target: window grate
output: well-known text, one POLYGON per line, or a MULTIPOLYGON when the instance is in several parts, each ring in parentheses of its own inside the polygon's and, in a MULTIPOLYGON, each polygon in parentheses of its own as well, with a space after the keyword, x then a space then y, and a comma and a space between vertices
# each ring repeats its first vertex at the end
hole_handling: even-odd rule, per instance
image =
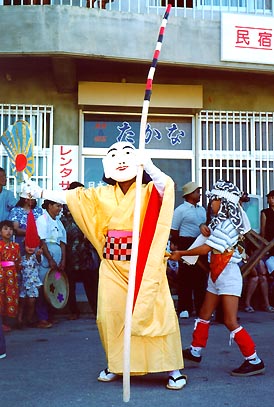
POLYGON ((202 176, 202 185, 209 190, 213 183, 220 179, 228 179, 238 185, 242 191, 246 191, 251 194, 258 195, 264 197, 264 203, 266 206, 265 194, 274 188, 274 136, 273 132, 274 112, 237 112, 215 111, 203 111, 198 114, 198 134, 200 134, 198 142, 200 147, 197 153, 199 157, 197 165, 201 170, 197 172, 202 176))

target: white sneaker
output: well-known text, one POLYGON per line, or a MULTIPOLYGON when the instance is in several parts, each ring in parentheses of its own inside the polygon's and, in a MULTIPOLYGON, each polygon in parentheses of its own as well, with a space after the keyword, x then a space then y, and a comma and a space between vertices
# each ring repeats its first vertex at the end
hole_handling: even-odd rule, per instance
POLYGON ((6 357, 6 353, 0 355, 0 359, 2 359, 6 357))
POLYGON ((187 310, 183 311, 179 314, 180 319, 181 318, 185 318, 185 319, 189 318, 189 314, 187 310))

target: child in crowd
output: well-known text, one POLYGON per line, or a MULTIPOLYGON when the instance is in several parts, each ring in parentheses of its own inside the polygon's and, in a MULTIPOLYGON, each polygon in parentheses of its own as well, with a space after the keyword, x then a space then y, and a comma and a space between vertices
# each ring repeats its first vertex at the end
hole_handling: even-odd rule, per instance
POLYGON ((6 317, 13 318, 17 318, 19 297, 18 278, 18 273, 20 269, 20 264, 21 260, 19 244, 12 242, 12 239, 14 230, 12 221, 6 220, 0 222, 0 233, 2 240, 0 240, 0 259, 1 263, 0 272, 0 313, 3 317, 2 326, 4 332, 9 332, 11 328, 4 318, 6 317))
POLYGON ((174 251, 169 259, 178 260, 183 256, 192 256, 210 254, 210 272, 206 296, 195 324, 192 340, 191 347, 183 351, 184 358, 199 363, 202 358, 201 354, 207 343, 211 316, 220 300, 223 306, 224 324, 230 332, 230 342, 235 341, 245 359, 242 365, 230 373, 234 376, 249 376, 263 373, 265 369, 263 361, 257 356, 255 344, 246 330, 238 324, 237 317, 238 305, 242 290, 242 277, 238 263, 242 260, 238 248, 238 243, 241 238, 251 227, 245 213, 239 203, 241 193, 237 186, 228 181, 218 180, 208 195, 210 200, 213 216, 209 224, 210 235, 203 244, 189 250, 174 251))
POLYGON ((36 299, 39 297, 39 287, 43 285, 39 275, 39 265, 41 262, 42 249, 38 249, 40 242, 33 212, 29 211, 27 218, 27 222, 25 240, 25 255, 22 256, 22 265, 21 272, 20 293, 19 308, 18 319, 18 328, 22 328, 24 323, 25 322, 27 326, 32 326, 34 317, 36 299), (25 317, 26 321, 24 319, 24 312, 26 313, 25 317))
POLYGON ((41 263, 41 257, 42 249, 36 250, 36 248, 32 248, 25 245, 26 254, 22 256, 22 267, 21 272, 22 278, 20 286, 19 312, 18 315, 18 328, 22 328, 24 321, 24 312, 26 315, 26 322, 25 320, 27 326, 32 326, 34 317, 36 298, 38 298, 39 292, 39 287, 43 285, 39 277, 39 263, 41 263))

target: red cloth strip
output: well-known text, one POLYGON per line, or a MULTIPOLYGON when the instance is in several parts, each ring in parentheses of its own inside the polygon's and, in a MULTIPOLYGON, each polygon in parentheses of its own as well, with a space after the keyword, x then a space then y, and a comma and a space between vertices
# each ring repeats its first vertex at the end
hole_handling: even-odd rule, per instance
POLYGON ((154 185, 153 187, 148 204, 143 226, 140 238, 138 249, 138 255, 136 269, 135 284, 135 288, 133 304, 133 310, 135 305, 138 294, 142 280, 143 275, 146 264, 147 259, 156 228, 162 201, 154 185))

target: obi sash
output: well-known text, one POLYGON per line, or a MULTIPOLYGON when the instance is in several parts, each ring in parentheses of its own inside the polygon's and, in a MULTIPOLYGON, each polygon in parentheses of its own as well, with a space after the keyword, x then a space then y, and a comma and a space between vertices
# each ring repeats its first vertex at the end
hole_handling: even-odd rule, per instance
POLYGON ((130 261, 131 256, 132 244, 132 233, 127 231, 108 231, 108 235, 106 237, 103 253, 103 258, 110 260, 125 261, 130 261))
POLYGON ((8 267, 13 266, 16 264, 12 261, 1 261, 1 266, 4 267, 8 267))
POLYGON ((215 283, 217 279, 224 269, 229 262, 233 254, 234 250, 230 250, 232 251, 226 251, 223 253, 211 253, 210 264, 210 275, 213 282, 214 283, 215 283))

